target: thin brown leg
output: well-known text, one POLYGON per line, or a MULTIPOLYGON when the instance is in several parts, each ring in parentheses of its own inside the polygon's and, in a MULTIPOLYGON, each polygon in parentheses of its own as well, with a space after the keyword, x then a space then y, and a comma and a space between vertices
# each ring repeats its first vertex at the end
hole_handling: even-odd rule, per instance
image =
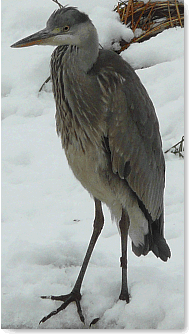
POLYGON ((127 242, 128 238, 129 222, 129 217, 126 211, 122 209, 122 216, 120 221, 119 224, 121 235, 121 244, 122 256, 120 259, 122 270, 122 281, 121 292, 119 298, 121 300, 126 300, 127 303, 129 303, 129 297, 127 281, 127 242))
POLYGON ((89 244, 83 263, 79 273, 78 277, 71 293, 67 295, 53 296, 41 296, 41 298, 46 299, 50 299, 54 300, 63 301, 63 304, 56 310, 52 312, 43 318, 40 322, 40 323, 44 322, 54 315, 58 313, 67 307, 71 302, 75 301, 76 303, 78 313, 81 321, 84 322, 84 317, 82 313, 81 307, 80 305, 81 295, 80 291, 83 280, 89 261, 97 240, 100 234, 104 224, 104 218, 100 201, 94 198, 95 202, 95 216, 93 228, 93 231, 89 244))

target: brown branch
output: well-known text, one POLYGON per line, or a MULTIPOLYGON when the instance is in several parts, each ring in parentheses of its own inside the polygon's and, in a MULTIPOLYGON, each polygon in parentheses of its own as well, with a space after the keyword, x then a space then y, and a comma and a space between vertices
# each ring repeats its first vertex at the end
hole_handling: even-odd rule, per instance
POLYGON ((184 27, 184 4, 177 1, 179 0, 155 1, 151 2, 150 0, 146 3, 142 1, 134 0, 128 0, 126 1, 118 1, 117 7, 114 10, 118 12, 120 17, 121 22, 125 24, 132 29, 133 33, 138 28, 142 30, 142 34, 138 37, 134 37, 130 42, 123 45, 123 41, 121 44, 121 48, 119 51, 119 53, 129 47, 132 43, 144 41, 170 27, 179 26, 184 27))
POLYGON ((125 25, 127 23, 127 19, 129 15, 130 5, 131 7, 132 0, 129 0, 128 3, 126 10, 126 13, 124 21, 125 25))
POLYGON ((171 25, 172 28, 173 26, 172 19, 171 15, 170 8, 169 0, 168 1, 168 11, 171 25))
POLYGON ((177 0, 175 0, 175 4, 176 8, 179 21, 181 27, 183 27, 182 24, 180 16, 179 8, 178 5, 177 0))

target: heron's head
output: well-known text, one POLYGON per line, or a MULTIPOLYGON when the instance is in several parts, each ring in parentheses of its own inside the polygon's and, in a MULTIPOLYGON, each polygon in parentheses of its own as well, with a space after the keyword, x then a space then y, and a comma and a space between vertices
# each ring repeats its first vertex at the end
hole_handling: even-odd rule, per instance
POLYGON ((88 16, 88 15, 79 11, 74 7, 62 7, 53 13, 48 20, 45 28, 25 38, 20 40, 12 45, 10 46, 16 48, 31 46, 34 45, 52 45, 56 46, 63 45, 75 45, 81 48, 83 44, 88 43, 90 44, 90 40, 92 35, 98 41, 97 33, 96 30, 88 16))

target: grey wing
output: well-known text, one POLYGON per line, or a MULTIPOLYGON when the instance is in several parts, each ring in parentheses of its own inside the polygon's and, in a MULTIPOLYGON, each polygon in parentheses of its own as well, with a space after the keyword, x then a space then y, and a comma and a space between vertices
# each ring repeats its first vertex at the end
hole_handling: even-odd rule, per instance
POLYGON ((145 89, 134 71, 130 69, 130 75, 121 82, 114 91, 112 95, 111 106, 111 110, 108 121, 108 136, 111 155, 112 167, 114 173, 118 173, 121 179, 126 179, 130 187, 136 194, 139 199, 144 205, 151 217, 153 221, 159 218, 163 211, 163 197, 165 178, 165 165, 160 134, 159 131, 159 125, 153 105, 145 89))

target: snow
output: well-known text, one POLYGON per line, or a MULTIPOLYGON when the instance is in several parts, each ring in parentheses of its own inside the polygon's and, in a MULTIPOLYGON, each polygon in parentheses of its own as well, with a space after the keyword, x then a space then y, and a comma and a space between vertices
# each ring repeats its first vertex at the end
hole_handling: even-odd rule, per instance
MULTIPOLYGON (((49 75, 49 62, 53 47, 35 47, 20 49, 11 49, 10 45, 22 38, 44 27, 49 16, 57 7, 53 2, 40 0, 26 1, 2 0, 2 7, 2 235, 2 328, 23 329, 49 328, 54 329, 87 329, 94 318, 101 318, 92 328, 100 329, 184 329, 184 203, 183 159, 170 153, 165 154, 166 164, 165 214, 165 235, 172 252, 172 258, 166 263, 162 262, 151 253, 144 257, 137 258, 132 252, 129 244, 128 272, 129 290, 131 298, 129 305, 119 299, 121 280, 121 271, 119 266, 120 248, 120 238, 115 224, 112 224, 109 210, 104 206, 105 218, 105 225, 92 257, 83 283, 81 304, 86 322, 84 326, 80 321, 74 304, 69 305, 67 309, 39 326, 40 319, 59 306, 59 302, 40 299, 41 295, 66 294, 70 292, 79 271, 92 229, 94 214, 93 200, 74 177, 68 165, 55 130, 55 105, 49 82, 42 92, 38 93, 39 88, 49 75)), ((155 106, 160 123, 164 151, 180 140, 184 133, 183 111, 184 99, 184 29, 174 28, 165 31, 145 42, 131 45, 122 55, 135 69, 150 95, 155 106)), ((97 0, 92 4, 83 0, 70 0, 69 3, 88 13, 97 27, 101 45, 108 47, 120 38, 131 38, 133 33, 119 23, 117 14, 112 12, 116 2, 112 0, 97 0)))

